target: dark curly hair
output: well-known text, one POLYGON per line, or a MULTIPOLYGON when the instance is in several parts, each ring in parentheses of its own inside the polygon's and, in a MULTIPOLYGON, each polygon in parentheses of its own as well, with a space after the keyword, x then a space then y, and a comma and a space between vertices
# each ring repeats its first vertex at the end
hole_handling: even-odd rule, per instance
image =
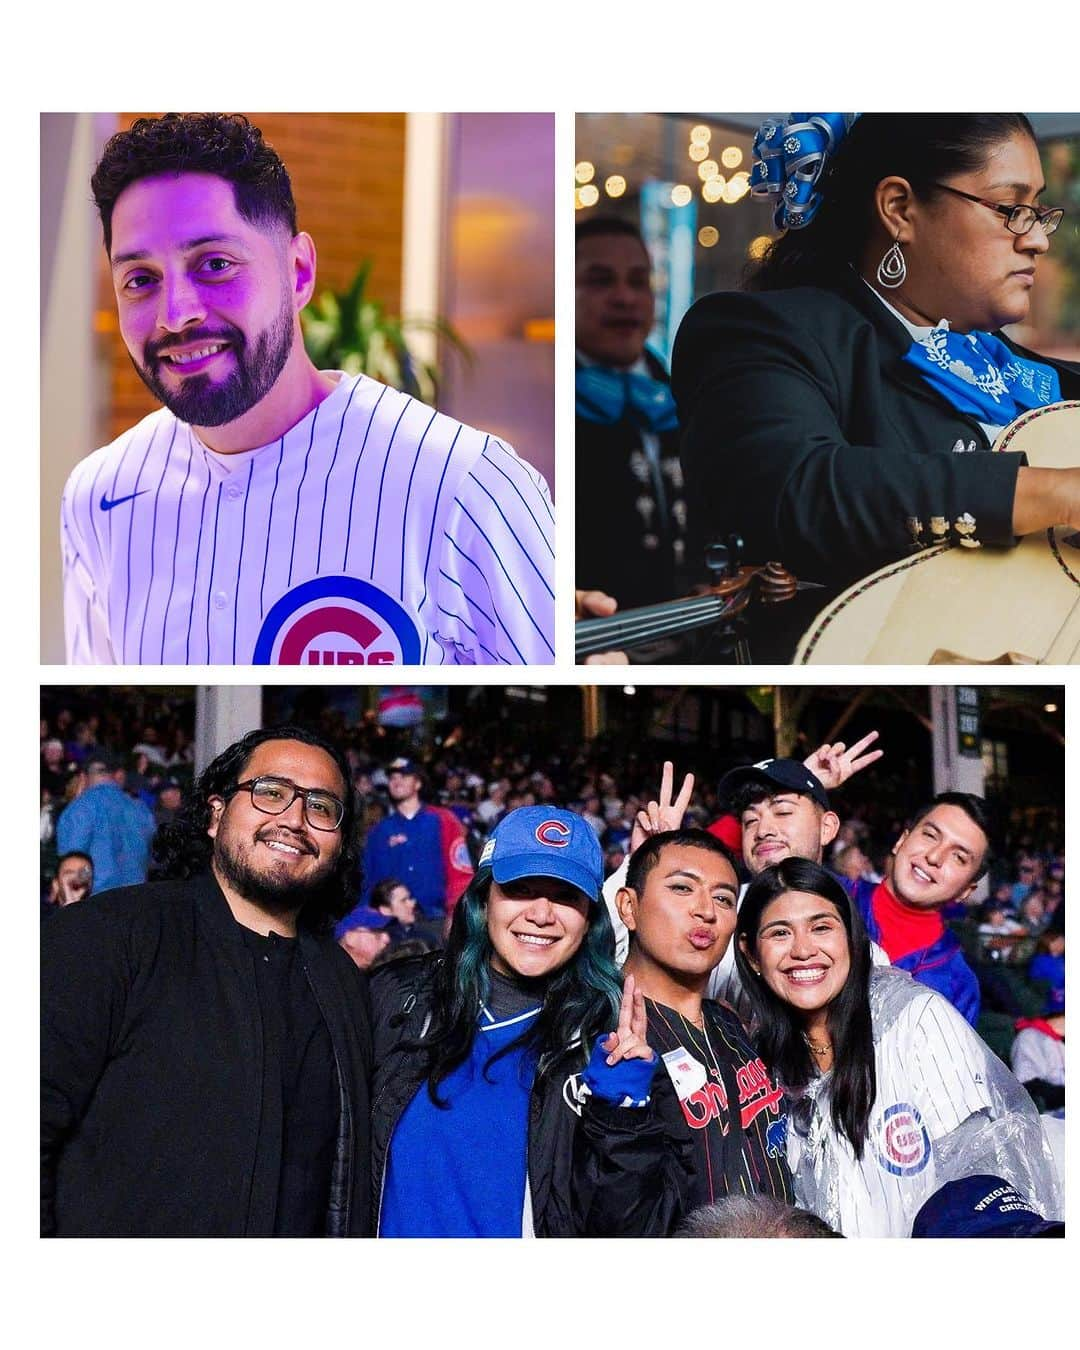
POLYGON ((296 741, 320 749, 334 760, 344 784, 344 815, 341 826, 342 849, 336 867, 327 882, 303 909, 299 920, 304 926, 324 933, 353 906, 359 882, 359 852, 355 799, 348 765, 342 753, 321 737, 300 727, 288 725, 254 730, 219 754, 196 779, 189 799, 177 819, 160 827, 153 841, 156 879, 182 879, 209 872, 214 844, 207 832, 212 818, 210 800, 243 779, 245 768, 258 745, 274 740, 296 741))
POLYGON ((169 113, 157 118, 141 117, 128 130, 115 134, 107 143, 90 182, 102 223, 106 252, 111 254, 113 208, 123 190, 138 179, 169 173, 208 173, 232 183, 238 214, 258 227, 282 223, 293 237, 299 230, 289 174, 277 153, 263 140, 262 131, 241 114, 195 113, 169 113))

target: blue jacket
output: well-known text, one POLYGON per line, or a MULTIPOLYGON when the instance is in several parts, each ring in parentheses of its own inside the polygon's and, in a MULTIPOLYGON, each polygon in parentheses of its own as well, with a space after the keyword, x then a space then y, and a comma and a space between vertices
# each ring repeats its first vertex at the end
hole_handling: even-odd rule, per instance
MULTIPOLYGON (((915 980, 943 995, 973 1027, 977 1024, 980 1010, 980 991, 975 973, 968 964, 958 940, 947 928, 942 936, 928 947, 911 952, 899 959, 890 958, 892 965, 909 972, 915 980)), ((872 898, 878 884, 861 879, 852 885, 845 884, 857 906, 871 940, 888 950, 872 908, 872 898)))
POLYGON ((62 811, 57 822, 56 841, 59 855, 75 850, 88 854, 92 859, 94 871, 93 893, 146 882, 150 860, 150 845, 156 829, 154 817, 145 804, 130 797, 116 783, 104 782, 88 787, 62 811))
POLYGON ((382 880, 394 878, 408 886, 426 918, 440 917, 454 905, 469 882, 473 872, 462 825, 448 809, 424 804, 415 816, 408 818, 395 810, 372 827, 365 842, 363 861, 363 902, 370 905, 371 889, 382 880))

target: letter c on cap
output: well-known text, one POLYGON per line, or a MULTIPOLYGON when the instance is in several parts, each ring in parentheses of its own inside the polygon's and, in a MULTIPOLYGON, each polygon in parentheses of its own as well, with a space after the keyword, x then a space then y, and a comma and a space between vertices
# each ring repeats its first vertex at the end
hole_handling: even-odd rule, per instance
POLYGON ((567 847, 570 841, 571 831, 569 826, 559 820, 548 820, 541 823, 535 830, 535 836, 539 843, 547 846, 558 847, 567 847))

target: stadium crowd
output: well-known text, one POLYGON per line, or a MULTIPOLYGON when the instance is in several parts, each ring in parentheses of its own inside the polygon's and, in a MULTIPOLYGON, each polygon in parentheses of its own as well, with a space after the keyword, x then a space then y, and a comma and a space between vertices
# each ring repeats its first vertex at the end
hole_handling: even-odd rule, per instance
MULTIPOLYGON (((576 851, 595 848, 597 881, 606 878, 605 894, 621 896, 632 854, 665 829, 719 840, 742 888, 757 875, 743 830, 760 827, 718 779, 693 783, 675 803, 670 769, 662 776, 660 760, 615 742, 547 746, 541 753, 527 749, 504 731, 496 738, 455 727, 435 750, 418 755, 404 733, 391 734, 372 720, 345 729, 330 712, 320 730, 339 750, 353 787, 359 848, 344 880, 347 911, 335 921, 334 936, 356 966, 372 974, 387 965, 407 972, 409 960, 437 950, 455 952, 451 915, 464 897, 469 900, 496 840, 533 813, 580 823, 593 843, 573 845, 576 851)), ((43 918, 112 889, 177 875, 162 840, 189 810, 193 791, 191 737, 184 704, 157 695, 152 708, 134 691, 106 710, 49 705, 41 724, 43 918)), ((1046 1122, 1064 1117, 1064 861, 1062 816, 1052 809, 1033 816, 1018 808, 1001 815, 984 831, 992 840, 984 901, 975 901, 976 885, 942 908, 945 937, 978 984, 972 1011, 952 1000, 1000 1062, 1011 1063, 1046 1122)), ((935 980, 891 950, 891 936, 874 928, 874 907, 894 881, 894 847, 919 820, 905 774, 887 761, 832 782, 841 814, 818 859, 851 896, 877 897, 863 912, 883 965, 891 959, 933 988, 935 980)), ((723 1207, 736 1196, 705 1196, 721 1209, 696 1216, 683 1235, 771 1235, 783 1230, 791 1189, 779 1185, 733 1217, 723 1207), (765 1213, 766 1197, 782 1210, 765 1213)), ((646 1024, 635 1001, 623 999, 617 1054, 645 1039, 646 1024)), ((744 1022, 734 1019, 725 1034, 738 1040, 750 1031, 762 1009, 738 1006, 744 1022)), ((981 1199, 972 1192, 947 1205, 952 1226, 925 1232, 961 1232, 958 1213, 981 1199)), ((403 1213, 414 1200, 405 1188, 393 1203, 403 1213)), ((622 901, 608 901, 618 933, 622 901)), ((1046 1126, 1056 1152, 1058 1131, 1046 1126)), ((663 1231, 682 1231, 672 1220, 663 1231)))

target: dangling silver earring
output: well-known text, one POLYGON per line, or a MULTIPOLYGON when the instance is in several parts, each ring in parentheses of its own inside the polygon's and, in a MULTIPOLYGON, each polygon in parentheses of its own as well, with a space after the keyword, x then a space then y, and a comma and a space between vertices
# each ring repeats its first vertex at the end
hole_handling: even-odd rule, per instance
POLYGON ((902 253, 900 242, 896 240, 882 258, 877 269, 877 281, 883 288, 892 289, 900 287, 906 279, 907 273, 906 261, 902 253))

